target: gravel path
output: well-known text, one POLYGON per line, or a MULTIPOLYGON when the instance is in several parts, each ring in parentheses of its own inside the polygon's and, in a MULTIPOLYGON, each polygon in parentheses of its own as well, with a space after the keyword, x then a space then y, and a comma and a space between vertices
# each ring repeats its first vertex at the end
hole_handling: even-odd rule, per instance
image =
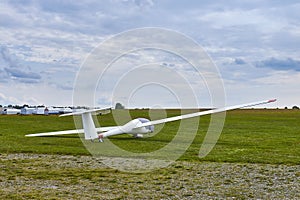
POLYGON ((148 173, 127 173, 109 168, 100 162, 102 161, 89 156, 45 155, 27 154, 2 154, 0 157, 0 165, 1 169, 0 174, 0 195, 1 199, 300 199, 300 166, 254 164, 221 163, 201 162, 184 162, 178 161, 167 168, 158 170, 148 173))

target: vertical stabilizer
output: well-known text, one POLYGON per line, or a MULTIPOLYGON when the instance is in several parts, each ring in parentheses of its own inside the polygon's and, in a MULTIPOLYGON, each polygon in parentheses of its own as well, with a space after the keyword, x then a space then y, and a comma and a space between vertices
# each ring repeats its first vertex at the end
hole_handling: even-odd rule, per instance
POLYGON ((98 138, 97 132, 95 126, 92 116, 91 112, 85 112, 87 113, 82 113, 82 120, 84 131, 85 139, 88 140, 92 140, 98 138))

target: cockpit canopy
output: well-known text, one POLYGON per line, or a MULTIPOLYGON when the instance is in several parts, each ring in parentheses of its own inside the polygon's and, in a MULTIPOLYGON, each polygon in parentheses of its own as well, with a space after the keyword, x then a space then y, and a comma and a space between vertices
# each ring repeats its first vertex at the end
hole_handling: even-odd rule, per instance
MULTIPOLYGON (((154 125, 150 125, 145 127, 148 131, 149 129, 149 132, 154 132, 154 125)), ((139 121, 143 123, 150 122, 150 120, 145 118, 138 118, 139 121)))

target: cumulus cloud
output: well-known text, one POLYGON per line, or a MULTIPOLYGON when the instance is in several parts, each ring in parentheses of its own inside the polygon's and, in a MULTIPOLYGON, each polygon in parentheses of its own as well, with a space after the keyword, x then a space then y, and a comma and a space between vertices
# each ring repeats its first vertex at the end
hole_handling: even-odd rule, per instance
POLYGON ((20 102, 17 98, 13 96, 9 96, 2 93, 0 93, 0 101, 2 105, 9 104, 19 104, 20 102))
POLYGON ((300 71, 300 62, 299 60, 295 60, 291 58, 282 59, 278 59, 273 57, 256 63, 256 66, 260 68, 266 67, 269 68, 276 70, 289 70, 300 71))
POLYGON ((14 55, 11 55, 7 47, 1 47, 0 50, 1 55, 3 60, 7 63, 7 67, 4 67, 1 71, 6 73, 6 76, 3 72, 2 78, 16 80, 25 83, 38 83, 39 81, 42 77, 37 73, 31 71, 29 67, 27 67, 27 69, 18 62, 18 58, 14 55))
POLYGON ((154 5, 154 2, 151 0, 134 0, 134 3, 141 8, 150 7, 154 5))
POLYGON ((5 71, 1 69, 0 70, 0 83, 7 83, 8 81, 8 77, 5 71))
POLYGON ((14 78, 27 79, 41 79, 41 76, 39 74, 32 72, 28 72, 17 69, 8 68, 4 68, 4 69, 10 76, 14 78))
POLYGON ((55 88, 62 90, 71 90, 69 91, 73 90, 73 83, 68 82, 66 83, 52 82, 53 83, 49 83, 49 85, 55 88))
POLYGON ((244 60, 240 58, 236 58, 234 61, 234 64, 241 65, 242 65, 246 64, 246 60, 245 62, 244 60))
POLYGON ((63 1, 59 0, 47 1, 27 1, 0 1, 0 36, 1 40, 0 55, 0 81, 2 86, 9 88, 9 83, 31 83, 37 85, 44 83, 58 91, 71 92, 71 84, 75 78, 75 73, 87 54, 102 41, 114 34, 134 28, 149 26, 162 27, 176 30, 188 35, 205 48, 212 58, 219 66, 227 81, 234 80, 236 84, 242 84, 247 85, 253 78, 268 76, 269 71, 290 70, 299 71, 299 51, 300 31, 299 14, 300 4, 295 1, 256 1, 246 0, 241 2, 236 0, 230 1, 202 1, 192 0, 187 2, 168 0, 161 1, 147 0, 104 0, 99 2, 94 0, 84 1, 63 1))
POLYGON ((1 55, 0 59, 7 63, 10 67, 14 67, 14 65, 12 57, 9 52, 8 48, 4 46, 0 46, 0 57, 1 55))

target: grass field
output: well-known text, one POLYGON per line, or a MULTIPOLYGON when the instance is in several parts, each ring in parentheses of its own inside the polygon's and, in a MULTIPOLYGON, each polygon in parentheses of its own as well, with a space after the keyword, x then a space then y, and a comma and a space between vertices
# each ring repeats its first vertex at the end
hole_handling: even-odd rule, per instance
MULTIPOLYGON (((227 112, 225 125, 217 144, 207 157, 201 159, 197 156, 210 121, 210 116, 201 117, 199 130, 192 144, 179 160, 167 168, 147 173, 138 174, 126 173, 104 166, 101 161, 91 156, 82 143, 78 135, 48 137, 26 138, 26 134, 59 130, 74 129, 74 122, 72 117, 60 118, 56 116, 10 116, 0 115, 0 137, 1 141, 0 150, 0 198, 5 199, 162 199, 264 199, 299 199, 300 179, 300 111, 296 110, 261 110, 252 109, 227 112)), ((150 138, 134 139, 127 135, 115 136, 109 139, 121 148, 134 152, 150 152, 166 145, 173 138, 180 122, 172 122, 164 126, 161 132, 150 138)), ((98 117, 102 125, 114 125, 113 114, 98 117)), ((148 117, 148 110, 132 110, 130 115, 134 117, 148 117)), ((168 110, 168 116, 179 115, 179 110, 168 110)))
MULTIPOLYGON (((297 110, 252 110, 240 110, 227 112, 226 120, 222 134, 217 144, 211 153, 206 157, 201 161, 223 162, 256 163, 283 164, 300 164, 300 112, 297 110)), ((25 138, 24 135, 31 133, 45 132, 50 131, 74 129, 74 122, 72 117, 68 117, 60 118, 56 116, 10 116, 0 115, 0 138, 2 142, 0 148, 0 152, 5 153, 15 153, 19 152, 55 154, 89 155, 89 153, 84 147, 78 135, 61 136, 53 137, 25 138)), ((158 135, 149 138, 135 139, 127 135, 121 136, 116 136, 111 139, 115 144, 126 150, 136 152, 149 152, 162 147, 170 142, 177 130, 180 122, 173 122, 165 125, 158 135)), ((200 124, 199 129, 193 143, 184 155, 179 159, 187 161, 200 161, 198 157, 199 150, 208 127, 210 116, 205 116, 200 118, 200 124)), ((98 117, 102 126, 107 125, 115 125, 111 114, 98 117)), ((145 110, 132 110, 131 115, 133 118, 138 117, 147 117, 149 111, 145 110)), ((179 110, 169 110, 168 116, 179 115, 179 110)))

